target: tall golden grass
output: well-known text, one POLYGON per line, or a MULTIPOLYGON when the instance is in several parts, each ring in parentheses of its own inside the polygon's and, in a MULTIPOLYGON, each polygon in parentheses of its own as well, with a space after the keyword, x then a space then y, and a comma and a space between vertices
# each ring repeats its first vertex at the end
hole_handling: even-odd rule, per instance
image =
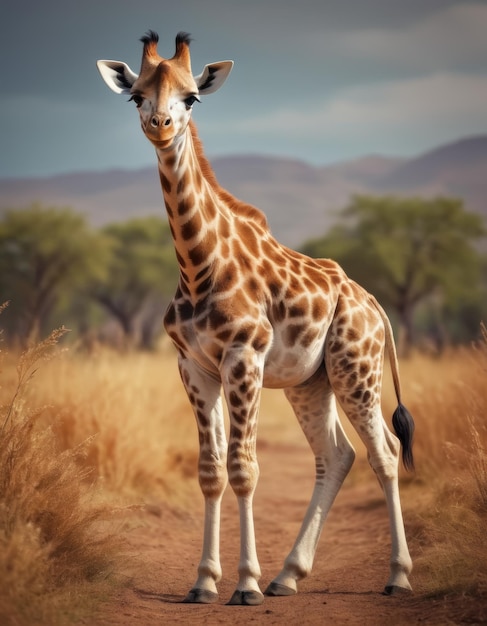
POLYGON ((416 419, 417 431, 415 448, 418 461, 418 471, 416 483, 407 495, 409 504, 406 517, 416 532, 415 538, 417 579, 424 593, 434 595, 461 594, 487 598, 487 543, 485 539, 487 518, 487 329, 482 325, 482 339, 476 347, 454 351, 435 361, 419 356, 403 367, 407 398, 411 398, 410 407, 416 419))
POLYGON ((44 341, 21 354, 14 369, 7 372, 6 380, 11 382, 1 387, 0 433, 0 624, 54 624, 70 623, 72 618, 86 611, 93 598, 99 597, 106 592, 117 552, 114 538, 104 527, 107 508, 95 503, 88 470, 80 468, 80 460, 85 456, 87 443, 62 451, 53 428, 55 422, 48 406, 34 408, 28 401, 28 389, 41 362, 51 358, 64 329, 54 332, 44 341))
MULTIPOLYGON (((177 372, 175 355, 169 347, 153 354, 131 353, 122 355, 103 349, 90 354, 56 349, 62 330, 22 355, 3 353, 0 396, 0 623, 67 623, 88 606, 87 593, 96 598, 108 593, 107 583, 120 564, 120 551, 110 534, 113 523, 109 515, 111 507, 133 503, 169 501, 173 506, 188 507, 197 487, 197 435, 193 417, 177 372)), ((482 535, 487 519, 487 436, 485 420, 487 413, 487 333, 483 327, 484 338, 476 348, 457 350, 436 359, 419 354, 401 364, 404 401, 416 419, 416 474, 412 479, 403 474, 403 494, 406 522, 415 564, 413 584, 422 594, 487 594, 487 547, 482 535)), ((264 391, 259 435, 261 443, 296 443, 300 431, 282 393, 264 391)), ((396 404, 390 384, 384 389, 384 415, 390 415, 396 404)), ((367 463, 364 448, 347 425, 358 453, 357 464, 367 463)))

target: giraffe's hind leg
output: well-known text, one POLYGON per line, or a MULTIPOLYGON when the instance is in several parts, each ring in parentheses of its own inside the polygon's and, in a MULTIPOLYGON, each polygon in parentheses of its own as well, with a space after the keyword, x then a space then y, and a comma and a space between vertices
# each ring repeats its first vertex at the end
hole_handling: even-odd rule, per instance
POLYGON ((389 429, 384 420, 381 409, 381 393, 383 362, 384 334, 383 323, 374 310, 365 306, 356 305, 347 305, 349 309, 356 310, 356 314, 348 315, 349 323, 344 324, 344 316, 340 316, 340 307, 337 307, 337 317, 332 323, 328 337, 325 362, 331 385, 340 404, 367 448, 369 462, 377 477, 384 491, 388 510, 392 544, 392 550, 390 564, 390 576, 385 588, 387 594, 411 590, 408 576, 413 568, 407 545, 398 488, 398 470, 400 447, 399 440, 389 429))
POLYGON ((285 393, 293 408, 315 456, 316 472, 314 491, 299 533, 294 545, 286 559, 282 570, 266 589, 266 595, 278 596, 295 594, 297 590, 297 581, 308 575, 311 570, 319 538, 328 512, 354 460, 354 451, 340 424, 334 396, 327 378, 325 370, 321 368, 308 383, 293 388, 287 389, 285 393))

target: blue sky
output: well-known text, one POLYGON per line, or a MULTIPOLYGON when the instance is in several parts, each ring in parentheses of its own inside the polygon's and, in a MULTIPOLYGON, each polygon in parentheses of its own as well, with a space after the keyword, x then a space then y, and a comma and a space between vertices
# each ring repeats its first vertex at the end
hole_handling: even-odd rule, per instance
POLYGON ((3 0, 0 17, 0 49, 2 61, 0 100, 0 177, 44 176, 63 172, 145 167, 156 163, 152 148, 141 132, 135 107, 107 89, 94 66, 98 58, 123 60, 138 72, 141 52, 140 36, 150 28, 160 34, 159 54, 172 57, 176 32, 182 30, 192 33, 192 64, 195 75, 209 62, 233 58, 236 66, 223 88, 195 107, 194 116, 208 156, 255 153, 286 156, 322 165, 370 154, 413 155, 464 136, 487 133, 487 3, 440 0, 200 0, 104 0, 3 0))

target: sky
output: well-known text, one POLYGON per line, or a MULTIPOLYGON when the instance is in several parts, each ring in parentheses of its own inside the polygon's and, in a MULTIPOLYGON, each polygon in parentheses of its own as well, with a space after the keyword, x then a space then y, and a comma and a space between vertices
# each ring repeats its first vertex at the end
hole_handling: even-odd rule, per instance
POLYGON ((236 64, 224 87, 195 104, 193 116, 208 157, 242 154, 276 155, 323 165, 370 155, 413 156, 462 137, 487 133, 487 2, 436 0, 161 0, 2 0, 0 11, 0 56, 2 60, 0 96, 0 178, 42 176, 78 171, 99 171, 116 168, 140 168, 156 164, 153 149, 141 132, 134 104, 108 90, 95 68, 96 59, 125 60, 135 72, 139 72, 142 47, 139 39, 149 28, 159 33, 159 55, 172 57, 176 32, 185 31, 192 34, 191 54, 193 73, 198 74, 206 63, 232 58, 236 64))

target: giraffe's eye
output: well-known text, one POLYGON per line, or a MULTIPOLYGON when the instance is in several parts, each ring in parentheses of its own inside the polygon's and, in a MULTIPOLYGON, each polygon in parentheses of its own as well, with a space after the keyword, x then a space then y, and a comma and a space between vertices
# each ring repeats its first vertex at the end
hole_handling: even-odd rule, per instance
POLYGON ((143 97, 139 95, 135 94, 134 95, 133 94, 129 100, 130 101, 134 101, 135 104, 137 108, 140 108, 143 102, 143 97))
POLYGON ((187 109, 190 109, 194 103, 196 101, 200 102, 200 101, 199 97, 195 94, 193 94, 184 99, 184 102, 187 109))

